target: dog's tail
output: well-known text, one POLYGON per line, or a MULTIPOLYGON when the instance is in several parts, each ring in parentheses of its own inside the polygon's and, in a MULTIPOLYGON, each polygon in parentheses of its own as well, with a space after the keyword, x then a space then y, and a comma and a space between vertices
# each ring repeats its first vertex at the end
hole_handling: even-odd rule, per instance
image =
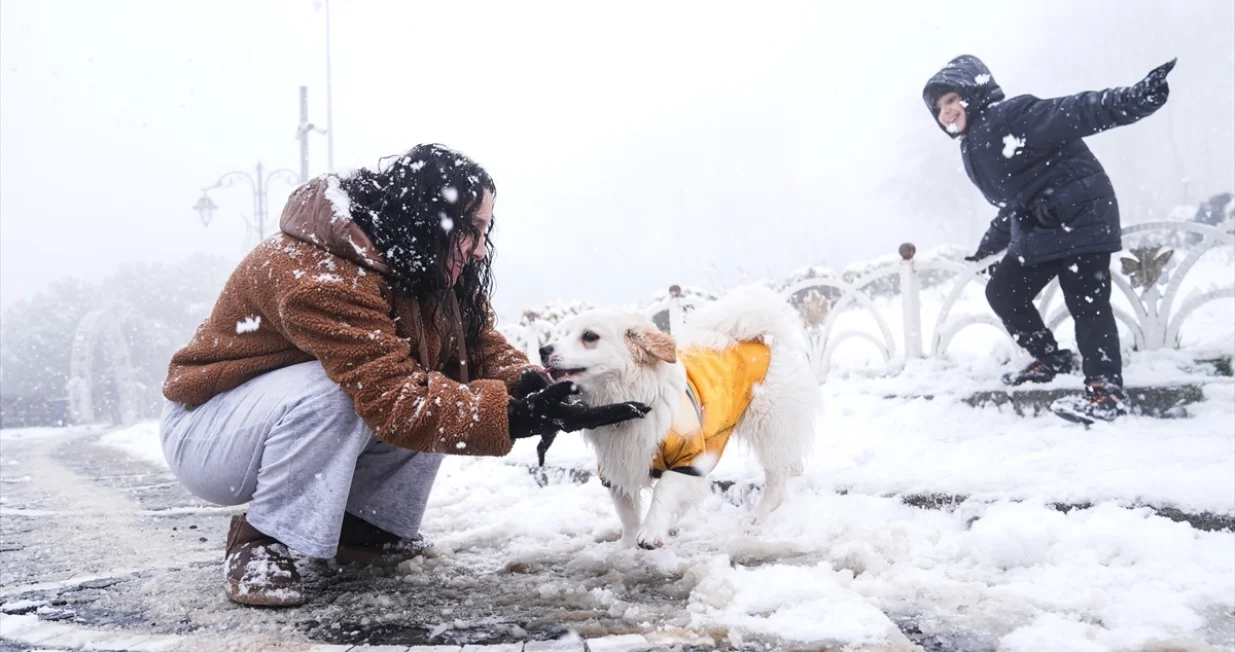
MULTIPOLYGON (((768 475, 770 486, 786 477, 802 473, 815 438, 817 418, 822 405, 822 395, 811 368, 801 318, 784 298, 766 287, 746 286, 732 291, 716 302, 702 307, 687 317, 692 335, 697 333, 704 345, 718 348, 740 341, 760 339, 770 348, 771 359, 767 372, 735 431, 738 438, 752 447, 768 475)), ((771 499, 765 510, 775 506, 777 499, 771 499)))
MULTIPOLYGON (((800 318, 785 299, 765 286, 749 285, 736 288, 714 302, 704 305, 688 316, 689 330, 703 338, 719 335, 732 341, 745 341, 761 339, 774 349, 789 349, 805 353, 806 345, 800 318)), ((698 342, 712 346, 722 346, 731 342, 698 342)))

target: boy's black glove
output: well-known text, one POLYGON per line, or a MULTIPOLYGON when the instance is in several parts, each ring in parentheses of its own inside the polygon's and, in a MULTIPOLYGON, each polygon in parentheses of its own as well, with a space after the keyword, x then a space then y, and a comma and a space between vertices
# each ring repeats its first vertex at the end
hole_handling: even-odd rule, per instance
POLYGON ((1141 81, 1134 85, 1133 90, 1141 100, 1152 106, 1161 106, 1167 101, 1169 94, 1169 86, 1167 82, 1167 76, 1175 66, 1177 59, 1172 60, 1154 69, 1141 81))
MULTIPOLYGON (((989 253, 981 251, 979 251, 970 256, 967 256, 963 259, 968 262, 978 262, 994 254, 994 252, 989 253)), ((987 267, 978 271, 979 274, 992 275, 999 263, 998 260, 987 267)))
POLYGON ((562 431, 569 432, 606 426, 645 416, 652 409, 643 403, 628 402, 592 407, 571 398, 580 391, 577 385, 568 381, 546 386, 548 381, 536 371, 528 370, 516 383, 512 399, 508 406, 509 429, 512 439, 536 436, 552 436, 562 431), (536 374, 540 379, 531 378, 529 374, 536 374))

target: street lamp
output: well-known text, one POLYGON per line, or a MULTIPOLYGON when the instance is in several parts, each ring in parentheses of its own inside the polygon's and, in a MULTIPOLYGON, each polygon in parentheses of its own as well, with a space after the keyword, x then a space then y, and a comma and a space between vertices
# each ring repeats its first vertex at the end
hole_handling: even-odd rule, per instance
POLYGON ((218 207, 209 196, 209 192, 216 189, 230 187, 235 181, 243 179, 248 182, 252 190, 253 212, 254 220, 250 220, 246 215, 241 215, 250 229, 255 230, 258 243, 264 239, 266 222, 268 211, 268 189, 272 180, 282 179, 294 187, 299 184, 299 174, 287 168, 266 172, 259 161, 254 174, 242 171, 232 171, 224 174, 211 186, 203 188, 203 193, 193 208, 197 211, 204 226, 209 226, 218 207))
POLYGON ((204 192, 193 208, 198 212, 200 219, 204 226, 208 226, 212 219, 217 206, 204 192))

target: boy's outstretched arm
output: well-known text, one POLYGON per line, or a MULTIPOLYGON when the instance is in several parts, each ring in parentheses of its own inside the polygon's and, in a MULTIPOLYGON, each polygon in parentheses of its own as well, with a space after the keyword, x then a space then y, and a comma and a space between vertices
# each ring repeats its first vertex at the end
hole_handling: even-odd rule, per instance
POLYGON ((1011 100, 1008 115, 1011 126, 1029 144, 1045 142, 1059 142, 1084 138, 1115 127, 1131 124, 1151 115, 1166 103, 1169 93, 1166 77, 1175 65, 1176 59, 1172 60, 1150 72, 1143 80, 1131 86, 1114 88, 1100 91, 1089 91, 1070 96, 1045 100, 1029 97, 1023 101, 1011 100))

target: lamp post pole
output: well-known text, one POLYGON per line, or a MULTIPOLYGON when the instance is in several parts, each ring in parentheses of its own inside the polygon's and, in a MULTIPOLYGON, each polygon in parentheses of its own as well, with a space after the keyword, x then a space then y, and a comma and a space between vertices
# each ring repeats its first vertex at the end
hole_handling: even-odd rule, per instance
POLYGON ((327 124, 326 128, 327 144, 327 172, 334 172, 334 136, 332 106, 332 74, 330 20, 330 0, 324 0, 324 5, 326 28, 326 102, 327 124))

